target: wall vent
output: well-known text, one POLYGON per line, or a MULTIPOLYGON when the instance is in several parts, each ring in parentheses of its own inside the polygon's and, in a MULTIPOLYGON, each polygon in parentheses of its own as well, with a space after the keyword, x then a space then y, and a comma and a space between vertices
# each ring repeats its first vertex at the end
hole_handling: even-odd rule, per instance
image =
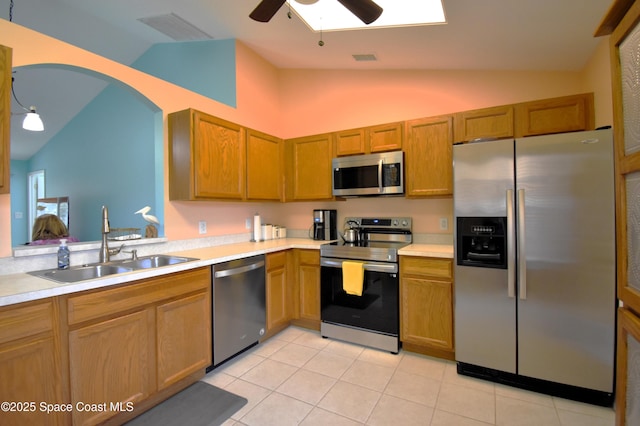
POLYGON ((355 61, 360 62, 373 61, 377 61, 377 57, 373 54, 354 54, 352 55, 355 61))
POLYGON ((166 35, 176 41, 188 41, 214 39, 214 38, 174 13, 169 13, 169 14, 143 18, 139 18, 138 20, 143 23, 166 35))

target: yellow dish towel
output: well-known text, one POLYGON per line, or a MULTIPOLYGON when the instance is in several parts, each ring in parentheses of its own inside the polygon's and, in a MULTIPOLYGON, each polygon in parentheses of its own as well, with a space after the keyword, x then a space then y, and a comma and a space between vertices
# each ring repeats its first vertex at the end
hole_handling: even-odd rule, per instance
POLYGON ((347 294, 361 296, 363 291, 364 269, 364 262, 346 261, 342 261, 343 281, 343 288, 347 294))

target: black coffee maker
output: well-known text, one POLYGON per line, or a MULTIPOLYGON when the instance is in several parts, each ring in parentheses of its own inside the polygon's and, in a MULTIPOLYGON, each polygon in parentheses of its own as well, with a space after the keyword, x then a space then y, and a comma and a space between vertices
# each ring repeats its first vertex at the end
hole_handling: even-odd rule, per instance
POLYGON ((313 240, 337 240, 337 210, 313 210, 313 240))

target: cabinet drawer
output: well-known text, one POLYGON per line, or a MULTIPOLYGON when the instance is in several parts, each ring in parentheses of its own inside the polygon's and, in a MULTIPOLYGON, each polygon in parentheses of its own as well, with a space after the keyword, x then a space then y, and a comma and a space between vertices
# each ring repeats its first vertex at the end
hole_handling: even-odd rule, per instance
POLYGON ((269 271, 276 268, 280 268, 285 266, 286 262, 286 251, 282 251, 275 253, 271 253, 266 256, 266 267, 267 271, 269 271))
POLYGON ((452 279, 452 260, 446 259, 411 257, 403 256, 400 260, 400 266, 401 274, 406 275, 414 275, 427 276, 444 279, 452 279))
POLYGON ((51 300, 47 300, 45 303, 40 302, 36 304, 30 303, 17 307, 13 306, 7 307, 0 310, 0 344, 25 337, 52 330, 53 328, 53 309, 51 300))
POLYGON ((319 250, 299 250, 299 264, 312 265, 320 265, 320 255, 319 250))
POLYGON ((139 281, 112 289, 95 291, 90 293, 68 298, 68 323, 71 325, 108 315, 111 315, 171 298, 200 290, 207 290, 211 285, 210 268, 206 267, 166 275, 146 280, 139 281))

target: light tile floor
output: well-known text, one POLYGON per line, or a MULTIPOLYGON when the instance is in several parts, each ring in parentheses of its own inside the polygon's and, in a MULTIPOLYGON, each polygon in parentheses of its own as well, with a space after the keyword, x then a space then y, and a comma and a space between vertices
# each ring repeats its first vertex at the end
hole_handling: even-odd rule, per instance
POLYGON ((459 375, 453 362, 402 351, 397 355, 335 340, 321 338, 318 332, 296 327, 290 327, 279 334, 210 372, 203 380, 249 399, 248 403, 223 425, 279 425, 375 425, 480 426, 484 425, 527 426, 612 426, 615 422, 614 410, 526 391, 459 375))

